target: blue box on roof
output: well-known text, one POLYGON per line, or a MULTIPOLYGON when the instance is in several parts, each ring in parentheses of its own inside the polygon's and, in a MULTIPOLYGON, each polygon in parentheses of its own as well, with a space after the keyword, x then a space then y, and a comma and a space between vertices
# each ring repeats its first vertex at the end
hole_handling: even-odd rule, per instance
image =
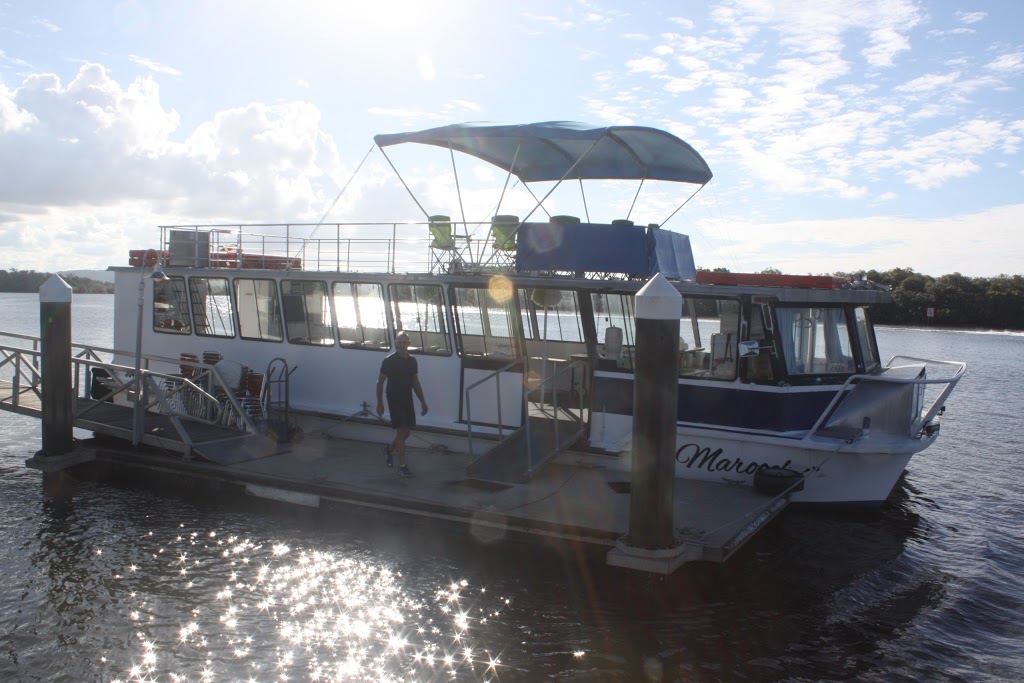
POLYGON ((688 236, 656 228, 588 223, 523 223, 517 233, 516 267, 518 271, 551 271, 616 273, 640 277, 649 277, 660 272, 666 277, 677 279, 694 279, 696 271, 688 236))

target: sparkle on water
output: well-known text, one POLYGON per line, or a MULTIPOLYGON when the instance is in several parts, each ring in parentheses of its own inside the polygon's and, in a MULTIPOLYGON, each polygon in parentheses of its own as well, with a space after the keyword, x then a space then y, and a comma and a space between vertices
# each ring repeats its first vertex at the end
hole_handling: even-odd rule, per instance
POLYGON ((474 630, 501 616, 510 599, 487 597, 485 588, 473 588, 464 580, 452 582, 421 598, 405 592, 402 575, 386 567, 321 551, 290 548, 287 544, 183 531, 166 543, 160 543, 151 532, 142 537, 137 548, 96 548, 96 552, 126 552, 124 571, 113 573, 115 590, 126 596, 124 613, 135 635, 129 648, 103 652, 96 663, 113 683, 140 683, 167 679, 175 683, 225 681, 300 681, 497 680, 502 666, 500 654, 476 645, 474 630), (216 576, 216 590, 192 597, 189 572, 201 572, 205 582, 216 576), (147 581, 147 590, 138 590, 135 581, 147 581))

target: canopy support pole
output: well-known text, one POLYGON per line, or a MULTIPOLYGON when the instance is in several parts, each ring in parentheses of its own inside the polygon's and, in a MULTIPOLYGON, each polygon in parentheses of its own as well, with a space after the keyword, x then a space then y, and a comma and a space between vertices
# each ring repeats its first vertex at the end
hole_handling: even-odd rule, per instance
MULTIPOLYGON (((521 143, 518 143, 512 162, 507 173, 505 182, 493 215, 499 215, 504 196, 507 190, 509 182, 512 176, 521 148, 521 143)), ((479 248, 479 252, 476 256, 478 261, 482 257, 483 247, 486 241, 480 243, 479 248)), ((528 188, 526 183, 523 183, 524 187, 528 188)), ((493 231, 493 227, 489 230, 493 231)))
POLYGON ((404 180, 382 147, 378 146, 383 155, 409 195, 423 214, 425 219, 429 222, 429 214, 422 206, 404 180))
POLYGON ((707 183, 701 185, 680 205, 660 224, 662 226, 666 223, 693 198, 707 183))
MULTIPOLYGON (((544 195, 524 218, 520 222, 519 226, 528 221, 531 216, 540 208, 547 199, 576 168, 581 162, 594 148, 603 136, 600 136, 594 140, 583 154, 579 156, 550 190, 544 195)), ((491 256, 481 265, 485 267, 496 257, 492 251, 491 256)), ((514 235, 518 232, 518 225, 516 231, 510 234, 514 235)), ((524 186, 528 185, 524 181, 524 186)), ((531 190, 531 195, 535 196, 531 190)))
POLYGON ((578 178, 579 182, 584 211, 586 218, 586 222, 590 223, 589 211, 586 200, 582 178, 578 178))
MULTIPOLYGON (((348 180, 339 192, 316 225, 309 238, 310 241, 314 239, 318 231, 334 207, 346 191, 359 172, 365 162, 376 146, 374 143, 368 150, 361 161, 348 180)), ((304 247, 304 243, 300 242, 294 253, 288 260, 286 264, 286 270, 291 270, 291 265, 298 257, 304 247)))
POLYGON ((454 152, 449 139, 449 150, 453 169, 453 173, 456 185, 457 194, 459 202, 461 216, 464 229, 468 231, 461 192, 456 164, 454 157, 454 152))
POLYGON ((629 220, 630 219, 637 200, 646 178, 646 173, 645 176, 641 178, 640 183, 637 190, 635 194, 629 210, 625 219, 629 220))

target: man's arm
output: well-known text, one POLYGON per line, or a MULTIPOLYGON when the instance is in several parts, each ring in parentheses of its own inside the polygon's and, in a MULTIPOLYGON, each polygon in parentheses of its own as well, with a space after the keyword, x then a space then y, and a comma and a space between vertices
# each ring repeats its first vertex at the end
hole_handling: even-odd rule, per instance
POLYGON ((421 385, 418 378, 418 374, 414 374, 412 378, 413 389, 421 404, 421 415, 426 415, 428 411, 428 408, 421 385))
POLYGON ((376 411, 378 416, 382 417, 384 413, 383 392, 383 388, 387 377, 384 373, 380 373, 376 385, 376 392, 377 406, 376 411))

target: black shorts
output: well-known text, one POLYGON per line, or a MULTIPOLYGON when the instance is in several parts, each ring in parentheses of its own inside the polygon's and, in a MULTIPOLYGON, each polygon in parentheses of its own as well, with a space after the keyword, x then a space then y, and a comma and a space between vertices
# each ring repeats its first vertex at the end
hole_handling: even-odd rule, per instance
POLYGON ((411 428, 416 426, 416 417, 412 395, 405 397, 387 397, 390 418, 392 426, 396 428, 411 428))

